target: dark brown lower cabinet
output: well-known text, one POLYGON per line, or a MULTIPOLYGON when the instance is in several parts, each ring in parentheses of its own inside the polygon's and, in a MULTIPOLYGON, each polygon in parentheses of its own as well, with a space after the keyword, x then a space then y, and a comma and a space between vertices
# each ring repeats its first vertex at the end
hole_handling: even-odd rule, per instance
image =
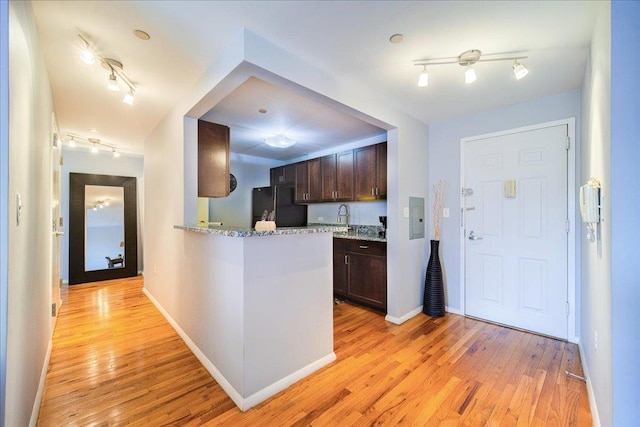
POLYGON ((387 308, 387 277, 386 254, 386 243, 357 240, 334 238, 334 295, 385 312, 387 308))

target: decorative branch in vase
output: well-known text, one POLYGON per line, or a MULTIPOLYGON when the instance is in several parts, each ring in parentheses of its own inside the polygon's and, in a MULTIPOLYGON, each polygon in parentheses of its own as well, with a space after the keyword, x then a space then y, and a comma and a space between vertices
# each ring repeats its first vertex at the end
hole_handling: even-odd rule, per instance
POLYGON ((445 195, 447 187, 447 182, 443 180, 439 180, 433 187, 434 196, 432 208, 432 212, 434 231, 434 239, 430 241, 430 246, 431 250, 426 272, 423 303, 423 312, 432 317, 441 317, 445 315, 444 289, 443 280, 442 269, 439 257, 440 229, 445 195))
POLYGON ((444 200, 447 187, 447 181, 439 180, 437 184, 433 186, 434 199, 432 207, 432 212, 434 231, 434 240, 440 240, 440 225, 442 218, 444 200))

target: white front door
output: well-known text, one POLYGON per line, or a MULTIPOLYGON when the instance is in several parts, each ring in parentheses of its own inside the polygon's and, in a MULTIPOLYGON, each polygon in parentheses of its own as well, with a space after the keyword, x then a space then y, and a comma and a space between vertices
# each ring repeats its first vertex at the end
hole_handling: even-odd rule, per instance
POLYGON ((464 159, 463 198, 465 247, 465 314, 495 322, 565 339, 568 335, 567 301, 568 297, 567 256, 568 245, 567 224, 567 125, 563 124, 481 139, 463 141, 464 159))

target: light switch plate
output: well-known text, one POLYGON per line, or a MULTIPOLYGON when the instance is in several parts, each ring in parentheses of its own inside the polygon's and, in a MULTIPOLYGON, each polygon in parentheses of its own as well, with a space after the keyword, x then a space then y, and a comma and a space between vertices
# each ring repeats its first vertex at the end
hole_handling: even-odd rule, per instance
POLYGON ((405 218, 409 218, 409 207, 404 207, 403 210, 403 215, 405 218))
POLYGON ((443 208, 443 218, 449 218, 450 216, 450 212, 449 208, 443 208))

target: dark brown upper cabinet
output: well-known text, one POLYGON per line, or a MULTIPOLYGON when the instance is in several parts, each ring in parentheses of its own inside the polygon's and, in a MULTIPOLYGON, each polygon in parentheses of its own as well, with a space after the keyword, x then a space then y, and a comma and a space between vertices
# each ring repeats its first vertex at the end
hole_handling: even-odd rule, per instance
POLYGON ((352 201, 354 196, 353 187, 354 168, 353 165, 353 151, 348 151, 321 157, 322 197, 321 201, 325 202, 338 201, 352 201))
POLYGON ((295 164, 296 168, 295 197, 296 203, 302 203, 319 202, 321 199, 322 187, 320 158, 309 160, 295 164))
POLYGON ((295 185, 295 180, 296 168, 295 164, 286 165, 270 169, 271 175, 270 182, 271 186, 280 185, 295 185))
POLYGON ((387 148, 386 143, 382 143, 354 150, 355 188, 355 200, 360 201, 365 201, 386 199, 387 191, 387 148))
POLYGON ((230 193, 230 158, 229 154, 230 144, 230 129, 226 126, 201 120, 198 120, 198 197, 208 197, 212 198, 227 197, 230 193))

